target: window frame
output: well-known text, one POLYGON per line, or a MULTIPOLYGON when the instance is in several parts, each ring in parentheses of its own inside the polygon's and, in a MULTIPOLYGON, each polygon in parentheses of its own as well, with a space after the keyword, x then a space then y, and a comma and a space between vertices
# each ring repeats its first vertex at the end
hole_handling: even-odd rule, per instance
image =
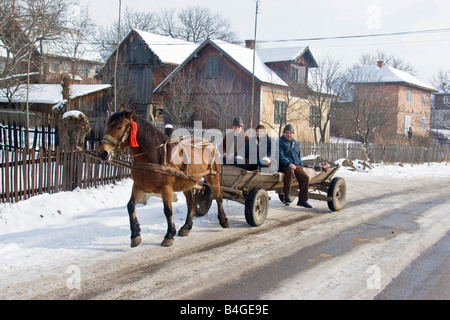
POLYGON ((205 78, 208 79, 214 79, 218 78, 219 70, 219 56, 208 56, 206 57, 205 74, 205 78))
POLYGON ((287 123, 287 112, 288 106, 286 101, 280 100, 275 100, 274 103, 274 124, 278 124, 287 123), (280 118, 283 117, 283 119, 280 118), (283 121, 283 122, 281 121, 282 119, 283 121))

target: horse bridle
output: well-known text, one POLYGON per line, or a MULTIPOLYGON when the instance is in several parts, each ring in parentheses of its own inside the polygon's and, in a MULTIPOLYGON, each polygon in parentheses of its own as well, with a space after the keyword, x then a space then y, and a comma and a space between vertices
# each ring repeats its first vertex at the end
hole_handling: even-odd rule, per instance
POLYGON ((117 139, 108 134, 105 134, 102 139, 101 142, 102 143, 110 144, 115 146, 117 148, 128 138, 130 133, 131 121, 128 119, 124 118, 123 120, 127 122, 128 123, 127 127, 122 136, 120 139, 117 139))

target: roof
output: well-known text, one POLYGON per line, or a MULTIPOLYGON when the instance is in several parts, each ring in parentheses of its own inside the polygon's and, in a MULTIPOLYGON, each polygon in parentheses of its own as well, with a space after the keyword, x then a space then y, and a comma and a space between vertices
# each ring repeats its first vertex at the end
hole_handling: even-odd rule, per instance
POLYGON ((104 60, 101 56, 98 50, 83 36, 78 32, 69 30, 65 30, 62 37, 58 39, 47 40, 42 41, 42 50, 43 55, 50 56, 69 58, 76 58, 77 60, 84 61, 95 62, 100 64, 104 64, 104 60), (76 47, 76 53, 74 51, 76 47))
POLYGON ((149 49, 157 55, 161 62, 171 64, 175 64, 180 65, 198 46, 198 44, 178 39, 163 36, 139 30, 135 29, 131 32, 136 32, 144 41, 147 45, 149 49))
POLYGON ((377 66, 373 65, 366 65, 361 67, 354 70, 348 75, 349 79, 356 79, 350 81, 353 83, 405 83, 410 85, 415 86, 428 91, 437 91, 435 87, 429 84, 418 79, 412 75, 408 73, 392 67, 385 65, 381 68, 377 66))
MULTIPOLYGON (((58 84, 31 84, 29 92, 29 103, 56 104, 63 100, 62 91, 62 86, 58 84)), ((108 84, 100 84, 96 85, 71 85, 70 87, 72 99, 90 94, 110 88, 112 86, 108 84)), ((13 97, 13 103, 26 103, 26 96, 27 92, 26 85, 20 85, 15 93, 13 97)), ((0 102, 9 102, 3 89, 0 89, 0 102)))
MULTIPOLYGON (((207 39, 199 45, 159 86, 155 88, 154 92, 158 92, 169 80, 176 72, 182 68, 202 50, 206 45, 211 45, 217 49, 222 54, 231 60, 251 76, 253 75, 253 50, 248 48, 229 43, 225 41, 219 40, 207 39)), ((267 67, 257 54, 255 56, 255 79, 261 82, 283 86, 288 86, 274 71, 267 67)))
POLYGON ((276 47, 274 48, 257 48, 256 51, 261 59, 264 63, 277 62, 291 62, 297 60, 304 55, 309 67, 318 67, 318 65, 311 53, 309 47, 276 47))

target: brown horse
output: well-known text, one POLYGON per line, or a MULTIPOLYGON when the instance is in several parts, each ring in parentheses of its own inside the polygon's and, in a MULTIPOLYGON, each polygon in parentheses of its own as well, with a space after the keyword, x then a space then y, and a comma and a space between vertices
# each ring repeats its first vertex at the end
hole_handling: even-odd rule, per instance
POLYGON ((187 236, 192 228, 195 211, 195 202, 193 192, 193 188, 203 177, 211 188, 218 206, 218 218, 221 226, 226 229, 229 223, 223 208, 223 200, 220 188, 219 177, 217 173, 220 169, 212 142, 202 139, 200 143, 191 137, 185 138, 181 141, 173 141, 149 122, 135 115, 135 110, 127 110, 122 108, 110 117, 107 123, 107 129, 98 151, 102 159, 110 161, 114 156, 114 152, 125 148, 129 146, 133 157, 133 165, 131 171, 133 180, 132 193, 127 206, 130 221, 131 237, 131 247, 137 246, 141 243, 140 228, 136 214, 136 205, 146 193, 157 193, 161 194, 168 226, 167 232, 161 246, 172 246, 176 232, 173 219, 172 200, 173 192, 183 191, 187 202, 188 210, 185 224, 180 229, 178 233, 181 236, 187 236), (167 174, 161 170, 156 170, 150 164, 160 164, 159 168, 164 168, 176 173, 183 173, 180 175, 167 174), (128 145, 134 138, 134 144, 128 145), (134 124, 135 135, 133 138, 133 128, 134 124), (132 123, 134 115, 136 122, 132 123))

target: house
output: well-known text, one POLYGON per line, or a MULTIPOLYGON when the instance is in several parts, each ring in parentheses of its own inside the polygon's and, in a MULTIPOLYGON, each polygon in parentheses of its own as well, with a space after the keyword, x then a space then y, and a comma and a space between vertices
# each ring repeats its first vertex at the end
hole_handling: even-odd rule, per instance
MULTIPOLYGON (((135 109, 140 116, 149 119, 153 119, 157 116, 158 110, 152 106, 152 90, 157 86, 198 46, 194 43, 150 33, 134 29, 122 40, 118 48, 117 81, 117 105, 123 104, 135 109)), ((105 66, 99 70, 98 77, 102 83, 108 83, 114 86, 114 78, 116 62, 116 49, 106 61, 105 66)), ((114 90, 111 90, 109 97, 109 104, 113 106, 114 94, 114 90)))
POLYGON ((431 113, 431 129, 434 133, 437 139, 440 144, 449 144, 450 138, 450 87, 446 86, 443 90, 433 93, 433 103, 431 113))
POLYGON ((312 132, 303 129, 308 127, 309 106, 304 98, 300 95, 293 95, 293 82, 302 85, 306 85, 308 68, 318 67, 309 49, 310 48, 261 49, 254 50, 251 42, 249 47, 244 47, 218 40, 206 39, 159 85, 155 88, 154 93, 158 98, 166 112, 166 121, 191 123, 195 121, 202 121, 202 128, 215 128, 223 130, 231 127, 232 119, 237 116, 243 119, 245 128, 255 127, 261 122, 278 133, 287 122, 292 123, 296 128, 296 134, 299 139, 312 141, 312 132), (301 108, 303 113, 301 118, 297 114, 301 108), (254 74, 253 71, 253 57, 254 61, 254 74))
MULTIPOLYGON (((71 85, 69 91, 69 97, 64 97, 63 92, 63 86, 59 84, 31 84, 28 91, 28 102, 30 106, 30 113, 34 115, 40 123, 48 124, 45 122, 50 120, 55 109, 64 109, 64 111, 73 110, 78 110, 84 113, 91 121, 92 127, 96 127, 95 122, 96 118, 100 118, 104 119, 107 112, 107 108, 106 101, 107 93, 111 86, 107 84, 87 85, 71 85), (70 106, 67 106, 67 100, 70 100, 70 106)), ((24 112, 16 113, 19 108, 27 103, 27 89, 26 85, 20 85, 15 92, 13 97, 8 99, 6 91, 0 88, 0 120, 7 121, 9 117, 15 117, 14 120, 18 119, 17 116, 24 116, 24 112), (8 108, 10 101, 14 107, 13 109, 8 108)))
MULTIPOLYGON (((350 104, 358 100, 361 105, 370 100, 370 103, 365 104, 368 110, 363 110, 369 117, 368 122, 372 123, 374 127, 379 126, 373 140, 380 143, 402 142, 407 143, 411 142, 409 138, 413 137, 415 141, 427 143, 430 132, 431 94, 437 91, 434 87, 420 80, 408 73, 386 65, 380 60, 377 65, 366 65, 352 70, 345 78, 352 90, 346 102, 350 104)), ((351 128, 354 133, 354 128, 346 124, 346 119, 340 119, 334 118, 332 131, 335 135, 338 128, 351 128)), ((355 138, 350 135, 346 138, 355 138)))
POLYGON ((40 44, 40 55, 39 59, 41 64, 41 75, 38 83, 59 84, 63 75, 67 73, 70 75, 74 84, 99 84, 99 80, 95 77, 98 71, 104 64, 104 60, 101 56, 96 48, 79 32, 75 30, 67 30, 63 31, 61 36, 57 39, 45 40, 40 44))

